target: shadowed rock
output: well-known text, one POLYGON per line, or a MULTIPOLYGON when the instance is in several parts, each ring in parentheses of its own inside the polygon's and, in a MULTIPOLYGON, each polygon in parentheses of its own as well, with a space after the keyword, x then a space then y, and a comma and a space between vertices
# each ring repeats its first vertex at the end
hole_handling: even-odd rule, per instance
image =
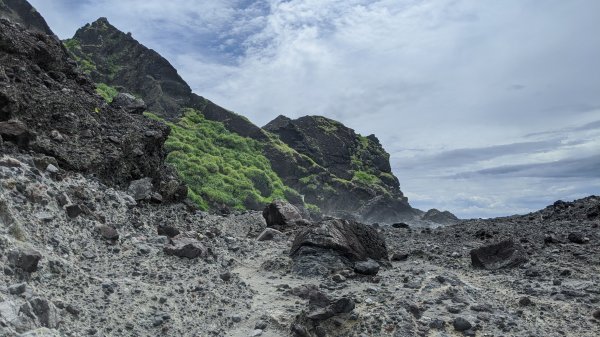
POLYGON ((475 268, 479 268, 493 270, 507 268, 516 267, 526 262, 527 260, 524 250, 520 244, 510 239, 498 243, 485 246, 471 250, 470 254, 471 256, 472 264, 475 268))
POLYGON ((119 93, 113 100, 111 103, 112 106, 123 109, 125 112, 135 114, 141 114, 147 110, 147 106, 143 100, 136 97, 130 94, 126 93, 119 93))
POLYGON ((165 246, 163 250, 165 254, 170 255, 192 259, 198 257, 205 256, 207 252, 206 248, 197 240, 190 238, 180 237, 176 237, 172 239, 171 244, 165 246))
POLYGON ((19 249, 8 252, 8 259, 9 265, 19 268, 26 272, 35 272, 38 267, 38 263, 42 257, 40 253, 32 249, 19 249))
POLYGON ((295 221, 302 220, 302 217, 299 210, 294 206, 284 201, 276 200, 271 203, 264 209, 262 214, 266 221, 268 227, 271 227, 281 229, 294 225, 295 221))

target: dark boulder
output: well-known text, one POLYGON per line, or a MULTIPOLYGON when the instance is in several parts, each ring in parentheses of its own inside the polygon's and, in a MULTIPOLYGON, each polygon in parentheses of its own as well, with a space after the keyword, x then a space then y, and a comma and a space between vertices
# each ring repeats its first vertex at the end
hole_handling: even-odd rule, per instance
POLYGON ((580 244, 584 244, 588 242, 589 242, 589 238, 585 237, 586 236, 582 233, 578 232, 568 233, 568 240, 573 243, 580 244))
POLYGON ((354 267, 354 271, 359 274, 368 275, 376 275, 380 269, 380 265, 375 261, 369 259, 366 261, 360 261, 355 263, 354 267))
POLYGON ((284 201, 280 200, 276 200, 271 203, 265 207, 262 214, 266 221, 268 227, 271 227, 279 229, 283 229, 290 226, 294 225, 297 220, 303 220, 299 210, 293 205, 284 201))
POLYGON ((112 100, 111 105, 117 108, 123 109, 125 112, 133 114, 141 114, 147 110, 147 106, 143 100, 132 95, 128 93, 120 93, 112 100))
POLYGON ((9 264, 10 265, 17 268, 29 273, 37 271, 38 267, 38 262, 41 260, 42 256, 39 252, 32 249, 26 249, 19 249, 10 251, 7 255, 9 264))
POLYGON ((376 260, 384 260, 388 258, 388 254, 384 237, 375 229, 371 227, 355 221, 336 219, 325 220, 315 225, 300 231, 296 236, 293 242, 291 250, 291 256, 296 260, 302 260, 302 257, 308 257, 312 262, 325 263, 329 255, 340 257, 339 261, 349 267, 352 267, 355 262, 371 259, 376 260))
POLYGON ((171 243, 165 246, 163 250, 165 254, 170 255, 192 259, 205 256, 207 253, 207 249, 197 240, 191 238, 181 237, 172 238, 171 243))
POLYGON ((522 246, 518 243, 511 239, 510 239, 493 244, 484 246, 471 250, 470 255, 471 255, 472 265, 476 268, 480 268, 492 270, 515 267, 524 264, 528 259, 522 246))
POLYGON ((8 141, 13 143, 21 147, 27 147, 31 141, 35 139, 35 135, 30 131, 24 123, 17 121, 8 121, 4 122, 0 122, 0 135, 3 141, 8 141))

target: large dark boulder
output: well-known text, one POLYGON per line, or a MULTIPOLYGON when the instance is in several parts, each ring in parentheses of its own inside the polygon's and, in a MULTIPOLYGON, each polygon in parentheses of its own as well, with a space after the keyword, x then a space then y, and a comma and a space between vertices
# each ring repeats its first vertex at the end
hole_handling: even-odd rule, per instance
POLYGON ((387 260, 388 256, 387 248, 384 237, 374 228, 355 221, 338 219, 332 219, 323 221, 314 226, 301 230, 296 236, 293 242, 291 250, 291 256, 296 257, 303 254, 302 249, 306 247, 331 251, 347 259, 352 262, 360 261, 364 261, 368 259, 379 260, 387 260))
POLYGON ((276 200, 266 206, 262 214, 266 221, 268 227, 280 229, 288 228, 295 224, 295 222, 302 219, 300 212, 297 207, 287 202, 280 200, 276 200))
POLYGON ((524 264, 528 259, 522 246, 518 242, 508 239, 494 244, 483 246, 479 248, 471 250, 470 253, 473 267, 492 270, 515 267, 524 264))
POLYGON ((183 237, 178 236, 171 239, 171 243, 165 246, 163 250, 165 254, 179 257, 192 259, 205 256, 208 252, 202 243, 197 240, 191 238, 183 237))
POLYGON ((147 106, 143 100, 132 95, 127 93, 120 93, 112 100, 111 105, 117 108, 122 108, 125 112, 135 114, 141 114, 147 110, 147 106))

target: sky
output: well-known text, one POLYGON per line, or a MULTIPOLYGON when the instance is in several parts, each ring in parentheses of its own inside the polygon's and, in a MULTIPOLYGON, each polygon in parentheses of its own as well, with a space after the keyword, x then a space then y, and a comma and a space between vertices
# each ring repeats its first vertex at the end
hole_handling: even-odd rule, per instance
POLYGON ((61 39, 71 37, 78 28, 103 16, 122 31, 131 32, 138 41, 164 55, 197 93, 262 125, 281 114, 291 117, 321 115, 336 119, 364 135, 375 134, 391 155, 392 168, 412 206, 422 209, 448 209, 463 218, 500 216, 527 213, 544 207, 559 199, 571 200, 600 192, 600 40, 597 35, 600 18, 600 0, 273 0, 30 0, 61 39))

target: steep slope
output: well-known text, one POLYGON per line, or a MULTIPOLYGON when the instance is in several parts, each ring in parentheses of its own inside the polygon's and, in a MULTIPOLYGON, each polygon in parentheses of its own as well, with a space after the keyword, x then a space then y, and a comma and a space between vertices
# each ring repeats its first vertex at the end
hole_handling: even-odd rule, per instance
POLYGON ((18 23, 29 29, 35 30, 50 35, 54 35, 44 19, 38 11, 25 0, 0 0, 0 18, 3 18, 15 23, 18 23))
MULTIPOLYGON (((289 190, 295 190, 304 196, 304 202, 315 205, 326 214, 358 218, 365 221, 388 222, 413 219, 416 214, 400 191, 397 178, 391 173, 388 156, 374 136, 363 137, 338 122, 327 120, 328 124, 334 125, 338 131, 333 138, 322 138, 328 135, 321 131, 325 125, 304 130, 304 136, 314 131, 319 131, 320 147, 301 146, 287 138, 283 129, 274 127, 275 123, 285 121, 284 117, 279 118, 263 130, 241 116, 225 109, 193 93, 174 68, 160 55, 137 42, 130 34, 123 33, 109 23, 104 17, 79 29, 72 39, 64 42, 78 61, 80 67, 99 83, 105 83, 122 91, 130 92, 146 101, 149 111, 159 117, 174 121, 183 115, 184 109, 194 109, 207 120, 222 123, 227 130, 258 142, 264 155, 270 162, 272 168, 289 190), (340 155, 337 150, 348 152, 340 155)), ((290 201, 301 204, 302 200, 294 192, 290 201)), ((197 141, 187 137, 188 146, 197 141)), ((315 139, 306 136, 307 143, 315 139)), ((232 183, 225 187, 233 190, 232 183)), ((302 121, 317 120, 311 117, 302 121)))
POLYGON ((175 190, 163 190, 165 198, 173 197, 178 185, 176 178, 164 164, 165 153, 163 145, 170 131, 165 125, 136 115, 132 115, 108 105, 95 92, 94 84, 76 70, 76 66, 59 40, 52 36, 33 30, 27 30, 22 26, 0 18, 0 109, 0 134, 6 142, 4 152, 14 152, 28 149, 54 157, 60 167, 96 175, 107 183, 117 185, 127 185, 130 181, 143 178, 151 178, 156 186, 171 186, 175 190))

